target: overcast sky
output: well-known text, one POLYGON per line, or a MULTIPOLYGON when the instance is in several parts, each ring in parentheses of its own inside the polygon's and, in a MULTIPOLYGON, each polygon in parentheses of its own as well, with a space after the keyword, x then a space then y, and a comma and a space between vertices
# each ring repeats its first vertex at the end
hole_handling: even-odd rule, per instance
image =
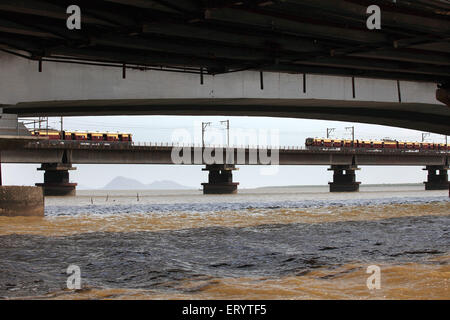
MULTIPOLYGON (((170 143, 174 138, 174 133, 181 132, 189 133, 194 143, 201 143, 201 122, 212 122, 211 127, 207 129, 205 143, 226 144, 226 129, 219 121, 230 120, 231 134, 255 132, 262 133, 264 129, 273 134, 279 134, 279 138, 267 143, 284 146, 304 146, 306 137, 325 137, 327 128, 337 128, 333 133, 333 138, 351 138, 351 131, 345 128, 355 126, 355 139, 376 139, 389 138, 401 140, 418 141, 422 140, 422 132, 410 130, 365 124, 315 120, 248 117, 202 117, 145 116, 125 117, 64 117, 64 130, 120 131, 132 133, 135 142, 170 143)), ((201 171, 201 166, 136 165, 76 165, 78 169, 70 172, 71 180, 86 188, 101 188, 117 176, 132 178, 146 184, 158 180, 172 180, 186 186, 200 188, 200 183, 206 181, 207 173, 201 171)), ((327 167, 319 166, 282 166, 274 174, 268 175, 260 167, 240 166, 240 170, 234 173, 234 180, 240 183, 242 188, 289 185, 326 185, 332 178, 332 172, 327 171, 327 167)), ((357 173, 357 177, 363 184, 394 183, 416 183, 426 181, 426 172, 420 167, 364 167, 357 173)), ((34 183, 43 181, 43 172, 36 171, 37 165, 20 165, 4 164, 2 172, 4 185, 34 185, 34 183)), ((445 142, 445 136, 431 134, 426 141, 445 142)), ((52 118, 49 125, 59 129, 60 123, 58 118, 52 118)), ((231 141, 232 146, 237 141, 231 141)))

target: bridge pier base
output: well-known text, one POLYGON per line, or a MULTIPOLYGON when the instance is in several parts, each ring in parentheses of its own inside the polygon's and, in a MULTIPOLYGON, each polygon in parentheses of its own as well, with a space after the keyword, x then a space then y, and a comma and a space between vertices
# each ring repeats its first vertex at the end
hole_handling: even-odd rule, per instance
POLYGON ((330 192, 355 192, 359 191, 360 182, 356 182, 356 176, 355 171, 360 169, 353 165, 332 165, 329 171, 334 171, 333 182, 329 182, 330 188, 330 192))
POLYGON ((238 187, 239 183, 233 182, 232 175, 232 171, 239 170, 233 165, 227 165, 216 164, 212 165, 206 165, 206 168, 202 169, 204 171, 209 171, 208 179, 208 183, 202 183, 203 189, 203 194, 236 194, 238 187))
POLYGON ((428 172, 427 182, 424 182, 425 186, 425 190, 446 190, 449 188, 448 173, 449 167, 443 166, 426 166, 426 168, 422 170, 427 170, 428 172))
POLYGON ((44 183, 37 183, 36 186, 43 188, 44 196, 75 196, 77 183, 70 183, 69 178, 69 171, 77 169, 70 164, 52 163, 45 163, 37 170, 45 171, 44 176, 44 183))
POLYGON ((44 217, 44 197, 42 188, 34 187, 10 186, 0 186, 0 216, 12 217, 23 216, 33 216, 44 217))

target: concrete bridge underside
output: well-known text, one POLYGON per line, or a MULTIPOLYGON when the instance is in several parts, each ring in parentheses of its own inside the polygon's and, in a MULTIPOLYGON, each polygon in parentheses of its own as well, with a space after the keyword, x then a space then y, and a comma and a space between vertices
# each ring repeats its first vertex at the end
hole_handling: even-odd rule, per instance
POLYGON ((0 52, 0 81, 0 105, 4 112, 21 116, 79 116, 102 115, 212 115, 284 117, 333 120, 368 123, 400 127, 450 135, 450 108, 436 99, 437 84, 433 83, 358 78, 303 74, 245 71, 227 74, 199 76, 195 74, 154 71, 128 70, 124 79, 121 69, 109 67, 45 62, 40 73, 37 62, 0 52))
POLYGON ((450 107, 429 104, 413 103, 376 102, 352 101, 342 101, 318 99, 267 99, 247 98, 219 99, 173 99, 78 101, 21 103, 17 105, 4 108, 5 112, 15 113, 21 116, 73 116, 96 115, 153 115, 196 116, 244 116, 296 118, 356 122, 392 126, 450 135, 450 107))

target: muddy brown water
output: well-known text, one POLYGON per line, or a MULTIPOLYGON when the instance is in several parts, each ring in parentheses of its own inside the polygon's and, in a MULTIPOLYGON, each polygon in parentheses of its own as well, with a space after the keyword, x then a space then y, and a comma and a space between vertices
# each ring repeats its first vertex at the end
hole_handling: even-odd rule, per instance
POLYGON ((25 298, 52 299, 398 299, 450 299, 450 202, 446 191, 427 192, 415 187, 379 187, 363 190, 359 193, 329 194, 325 188, 305 188, 244 189, 238 196, 203 196, 197 191, 81 191, 76 198, 46 198, 46 218, 21 217, 0 219, 0 297, 7 299, 25 298), (66 289, 67 267, 73 263, 81 268, 82 290, 74 292, 66 289), (381 290, 367 290, 367 267, 375 264, 381 267, 381 290))

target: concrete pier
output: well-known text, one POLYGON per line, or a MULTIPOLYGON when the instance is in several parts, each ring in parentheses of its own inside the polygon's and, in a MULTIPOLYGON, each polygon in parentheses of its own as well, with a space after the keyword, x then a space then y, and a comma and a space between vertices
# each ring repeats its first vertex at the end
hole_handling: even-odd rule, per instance
POLYGON ((233 165, 223 165, 216 164, 212 165, 207 165, 206 168, 202 169, 204 171, 209 171, 208 179, 208 183, 202 183, 203 189, 203 194, 236 194, 238 187, 239 183, 233 182, 232 175, 232 171, 239 170, 233 165))
POLYGON ((75 196, 77 183, 70 183, 69 176, 69 171, 77 169, 70 164, 52 163, 45 163, 37 170, 44 170, 44 183, 37 183, 36 186, 43 188, 44 196, 75 196))
POLYGON ((6 216, 10 217, 21 216, 44 216, 44 197, 42 188, 36 187, 5 186, 0 186, 0 216, 6 216))
POLYGON ((422 170, 427 170, 428 172, 427 181, 424 182, 425 186, 425 190, 446 190, 449 188, 448 173, 449 167, 447 166, 425 166, 427 167, 426 168, 422 170))
POLYGON ((361 183, 356 181, 356 176, 355 171, 360 169, 353 165, 332 165, 329 171, 334 171, 333 182, 329 182, 330 188, 330 192, 355 192, 359 191, 359 187, 361 183))

